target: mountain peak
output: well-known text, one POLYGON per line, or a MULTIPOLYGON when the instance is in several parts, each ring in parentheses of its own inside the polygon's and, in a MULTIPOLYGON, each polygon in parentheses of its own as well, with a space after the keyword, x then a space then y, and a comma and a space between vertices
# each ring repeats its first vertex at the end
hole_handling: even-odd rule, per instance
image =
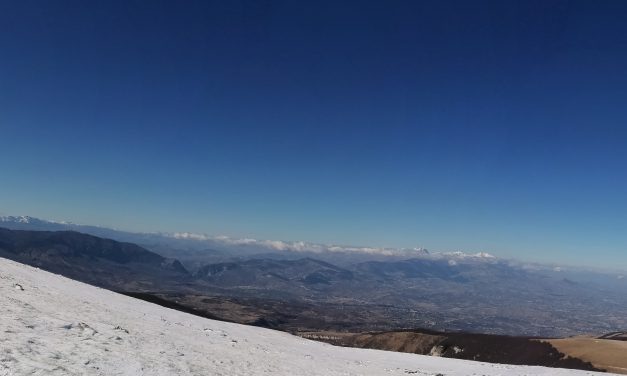
POLYGON ((59 223, 52 221, 39 219, 34 217, 28 216, 0 216, 0 222, 18 223, 23 224, 49 223, 59 223))

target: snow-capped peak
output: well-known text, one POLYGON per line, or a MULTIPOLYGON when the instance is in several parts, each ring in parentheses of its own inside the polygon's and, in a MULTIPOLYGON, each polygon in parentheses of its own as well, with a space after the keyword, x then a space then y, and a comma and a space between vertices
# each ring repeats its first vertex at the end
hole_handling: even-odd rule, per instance
POLYGON ((42 219, 30 216, 26 216, 0 216, 0 222, 8 223, 25 224, 49 224, 70 225, 75 225, 71 222, 50 220, 42 219))
POLYGON ((23 224, 26 224, 31 223, 38 219, 28 216, 0 216, 0 222, 25 223, 23 224))

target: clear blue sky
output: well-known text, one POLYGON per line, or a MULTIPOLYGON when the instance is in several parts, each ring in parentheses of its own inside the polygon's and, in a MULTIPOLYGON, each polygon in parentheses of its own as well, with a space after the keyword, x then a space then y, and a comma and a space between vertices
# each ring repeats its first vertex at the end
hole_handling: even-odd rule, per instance
POLYGON ((0 212, 111 226, 133 230, 191 231, 239 236, 374 246, 423 246, 439 250, 489 251, 501 256, 600 265, 627 265, 627 1, 527 1, 250 1, 0 1, 0 212))

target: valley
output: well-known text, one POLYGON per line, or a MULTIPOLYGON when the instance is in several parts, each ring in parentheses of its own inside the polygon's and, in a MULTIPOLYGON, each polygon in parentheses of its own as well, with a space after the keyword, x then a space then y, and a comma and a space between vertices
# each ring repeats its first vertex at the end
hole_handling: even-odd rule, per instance
MULTIPOLYGON (((621 328, 627 327, 627 318, 624 314, 627 300, 621 293, 623 280, 598 279, 589 284, 590 275, 572 273, 567 276, 544 269, 526 269, 508 260, 460 255, 440 256, 425 255, 413 259, 365 260, 338 265, 309 257, 297 258, 279 254, 241 255, 192 269, 188 261, 165 257, 140 246, 71 231, 41 231, 0 229, 0 256, 40 268, 162 306, 209 319, 273 329, 339 346, 366 348, 489 362, 622 372, 623 363, 615 360, 624 343, 621 328), (598 333, 593 339, 566 338, 583 333, 598 333), (599 356, 599 343, 612 342, 602 347, 604 356, 599 356), (595 319, 602 311, 605 319, 601 322, 595 319), (595 338, 610 332, 605 338, 595 338)), ((202 250, 193 251, 195 261, 202 259, 202 250)))

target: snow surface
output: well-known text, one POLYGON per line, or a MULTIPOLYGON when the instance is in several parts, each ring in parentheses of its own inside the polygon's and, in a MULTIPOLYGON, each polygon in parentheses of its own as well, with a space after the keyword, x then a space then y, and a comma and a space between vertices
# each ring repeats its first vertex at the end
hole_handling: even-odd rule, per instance
POLYGON ((0 375, 258 375, 537 375, 596 375, 592 372, 492 364, 373 350, 343 348, 299 338, 282 332, 206 319, 162 307, 78 282, 28 266, 0 258, 0 375))

